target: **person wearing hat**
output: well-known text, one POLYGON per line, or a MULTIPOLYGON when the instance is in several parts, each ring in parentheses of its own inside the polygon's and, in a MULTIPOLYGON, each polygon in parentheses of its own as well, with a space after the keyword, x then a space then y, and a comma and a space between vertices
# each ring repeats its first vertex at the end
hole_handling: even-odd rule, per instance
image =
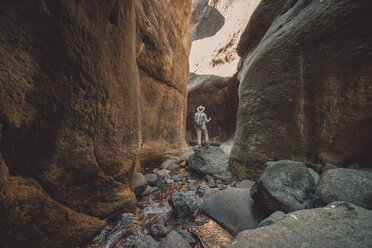
POLYGON ((206 123, 210 121, 211 119, 210 117, 209 120, 204 112, 205 108, 205 107, 201 105, 198 108, 197 106, 197 111, 194 118, 195 125, 198 141, 198 146, 200 149, 201 145, 201 135, 202 131, 203 131, 205 138, 206 143, 207 143, 206 147, 209 147, 208 137, 208 133, 206 125, 206 123))

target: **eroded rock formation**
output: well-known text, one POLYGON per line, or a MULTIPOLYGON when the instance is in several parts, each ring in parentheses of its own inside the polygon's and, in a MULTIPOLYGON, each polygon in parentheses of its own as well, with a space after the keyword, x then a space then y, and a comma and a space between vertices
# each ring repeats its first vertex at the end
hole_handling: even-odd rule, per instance
POLYGON ((189 72, 188 58, 191 44, 189 25, 189 20, 191 16, 191 0, 186 1, 182 0, 172 1, 157 1, 143 0, 136 2, 137 30, 137 60, 139 71, 146 119, 145 138, 141 153, 145 156, 156 154, 161 154, 168 152, 181 151, 187 149, 185 137, 185 128, 187 103, 187 88, 186 83, 189 72))
POLYGON ((0 189, 0 247, 73 247, 86 241, 103 227, 107 218, 123 210, 134 211, 136 199, 131 189, 131 176, 135 168, 137 154, 144 150, 142 146, 143 140, 151 149, 151 142, 175 149, 185 148, 186 82, 188 71, 187 59, 189 43, 188 36, 188 26, 191 9, 191 1, 136 1, 84 1, 74 2, 61 0, 55 1, 5 1, 0 3, 0 160, 1 166, 0 189), (154 117, 154 111, 167 113, 154 117))
POLYGON ((238 53, 245 59, 237 77, 240 81, 237 129, 231 154, 230 169, 236 175, 247 177, 250 170, 259 168, 267 160, 289 159, 310 162, 321 152, 334 151, 344 154, 350 160, 371 161, 370 149, 372 138, 371 82, 372 78, 372 25, 372 17, 369 13, 372 8, 371 1, 360 1, 356 2, 344 1, 278 1, 262 0, 257 8, 243 34, 238 47, 238 53))
POLYGON ((238 92, 239 82, 235 75, 239 58, 236 51, 237 44, 244 29, 259 0, 218 0, 214 1, 202 0, 194 0, 191 24, 193 36, 193 40, 190 58, 190 76, 188 82, 188 92, 187 135, 189 142, 196 142, 196 134, 193 127, 194 115, 197 106, 201 105, 205 106, 207 115, 212 117, 212 121, 208 126, 209 134, 213 143, 221 144, 229 139, 232 139, 235 132, 237 108, 238 104, 238 92))

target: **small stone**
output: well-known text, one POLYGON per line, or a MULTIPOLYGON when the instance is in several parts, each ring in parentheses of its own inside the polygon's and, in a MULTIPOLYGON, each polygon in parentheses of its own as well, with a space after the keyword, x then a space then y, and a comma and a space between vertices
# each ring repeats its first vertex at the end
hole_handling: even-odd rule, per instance
POLYGON ((179 165, 172 160, 173 159, 169 159, 167 160, 160 165, 160 169, 163 169, 172 171, 180 167, 179 166, 179 165))
POLYGON ((209 187, 212 188, 216 187, 215 181, 214 180, 212 176, 208 175, 207 176, 206 174, 205 179, 208 183, 209 187))
POLYGON ((352 163, 354 164, 349 164, 351 165, 347 166, 347 168, 352 169, 360 169, 360 165, 357 163, 352 163))
POLYGON ((132 226, 133 224, 133 214, 129 213, 125 213, 123 214, 122 214, 120 219, 121 219, 122 224, 123 228, 128 228, 132 226))
POLYGON ((191 247, 180 234, 179 235, 176 231, 172 230, 162 242, 160 245, 161 248, 191 248, 191 247))
POLYGON ((199 193, 202 194, 203 194, 205 190, 209 189, 210 187, 206 185, 199 185, 198 190, 199 193))
POLYGON ((183 218, 191 217, 194 213, 196 213, 199 209, 196 198, 195 192, 193 191, 188 191, 187 193, 183 193, 179 192, 173 193, 169 199, 168 200, 169 204, 172 208, 173 213, 178 217, 183 218))
POLYGON ((168 170, 163 169, 161 170, 154 171, 154 174, 156 174, 158 178, 158 180, 162 180, 167 181, 165 180, 170 179, 170 174, 169 176, 170 171, 168 170))
POLYGON ((155 186, 157 184, 158 180, 158 176, 156 174, 152 173, 150 174, 145 175, 145 178, 150 186, 155 186))
POLYGON ((323 173, 329 170, 335 169, 339 168, 337 167, 336 166, 329 163, 327 163, 323 166, 322 170, 322 174, 323 173))
POLYGON ((191 191, 196 191, 197 189, 197 188, 194 183, 188 183, 188 190, 191 191))
POLYGON ((183 180, 183 176, 180 174, 170 177, 176 182, 179 182, 183 180))
POLYGON ((223 184, 217 184, 217 188, 220 190, 223 190, 227 188, 227 186, 223 184))
POLYGON ((188 234, 184 231, 180 229, 174 229, 177 233, 181 235, 183 239, 193 247, 194 246, 197 244, 196 240, 193 238, 188 234))
POLYGON ((159 244, 149 235, 147 235, 141 239, 137 239, 134 244, 133 248, 159 248, 159 244))
POLYGON ((321 164, 314 163, 310 165, 309 166, 309 167, 316 171, 318 173, 322 173, 323 165, 321 164))
POLYGON ((150 234, 152 234, 152 236, 158 237, 162 237, 166 236, 169 231, 170 230, 163 225, 165 224, 153 224, 152 226, 151 224, 150 230, 150 234))
POLYGON ((133 190, 136 196, 138 196, 142 194, 145 190, 147 185, 147 182, 145 178, 141 173, 135 172, 133 175, 133 190))
POLYGON ((179 165, 182 169, 183 168, 187 165, 186 161, 182 161, 179 165))
POLYGON ((275 212, 267 218, 261 221, 258 226, 259 227, 267 226, 272 224, 285 217, 285 213, 284 213, 280 211, 277 211, 275 212))
POLYGON ((150 187, 148 186, 144 192, 143 191, 142 196, 145 196, 150 194, 160 189, 157 187, 150 187))
POLYGON ((167 185, 171 184, 175 181, 172 179, 168 179, 165 181, 167 185))

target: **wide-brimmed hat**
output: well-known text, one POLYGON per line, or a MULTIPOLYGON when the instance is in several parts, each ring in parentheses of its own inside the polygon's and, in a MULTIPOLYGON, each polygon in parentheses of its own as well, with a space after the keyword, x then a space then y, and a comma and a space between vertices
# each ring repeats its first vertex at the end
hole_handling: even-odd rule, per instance
POLYGON ((201 105, 198 107, 197 106, 197 111, 202 112, 205 110, 205 107, 201 105))

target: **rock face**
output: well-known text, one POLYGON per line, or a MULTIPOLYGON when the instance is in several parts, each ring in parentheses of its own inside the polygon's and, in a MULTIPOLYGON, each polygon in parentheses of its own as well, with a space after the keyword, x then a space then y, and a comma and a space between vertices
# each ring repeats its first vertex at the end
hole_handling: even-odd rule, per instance
POLYGON ((157 154, 169 153, 177 151, 181 153, 187 150, 185 135, 186 128, 187 90, 186 82, 188 77, 189 71, 188 57, 191 45, 191 40, 189 26, 189 21, 191 17, 191 0, 180 0, 172 1, 164 0, 158 1, 146 0, 136 1, 137 41, 137 60, 140 78, 146 125, 144 132, 144 143, 141 150, 142 156, 157 154))
POLYGON ((193 6, 191 24, 193 36, 193 40, 190 58, 190 75, 188 81, 187 136, 188 142, 197 143, 194 127, 194 115, 198 106, 201 105, 205 106, 207 115, 212 117, 212 121, 208 125, 208 130, 211 142, 219 144, 233 138, 235 132, 237 111, 238 107, 238 91, 239 83, 235 74, 239 58, 236 51, 236 47, 242 32, 249 19, 259 0, 216 0, 212 1, 204 0, 194 0, 192 6, 193 6))
POLYGON ((372 229, 371 225, 372 217, 372 212, 351 204, 342 202, 334 202, 326 208, 321 208, 297 211, 286 215, 285 218, 271 225, 253 230, 248 230, 238 234, 232 244, 227 247, 232 248, 244 248, 249 247, 253 248, 272 247, 304 247, 321 248, 326 247, 339 248, 360 247, 365 248, 370 247, 372 240, 372 229))
POLYGON ((241 83, 239 90, 239 103, 236 134, 231 156, 232 173, 248 174, 250 168, 255 169, 268 160, 288 159, 300 161, 311 161, 321 152, 332 151, 343 154, 350 160, 371 161, 371 153, 367 151, 371 147, 372 133, 372 116, 370 83, 372 75, 372 46, 371 25, 372 17, 369 13, 372 3, 366 0, 355 2, 345 0, 335 3, 331 1, 298 1, 282 0, 278 1, 262 0, 242 35, 238 48, 239 55, 244 57, 238 78, 241 83))
POLYGON ((313 194, 315 190, 316 180, 305 165, 299 162, 295 162, 286 160, 275 162, 270 162, 266 163, 267 166, 264 173, 251 189, 252 198, 266 208, 272 213, 278 210, 285 212, 290 212, 306 208, 310 203, 313 197, 313 194))
POLYGON ((201 152, 197 152, 190 156, 187 162, 190 168, 198 173, 205 175, 210 175, 222 180, 227 181, 231 180, 231 174, 228 169, 228 155, 217 147, 211 146, 207 149, 203 149, 201 152))
POLYGON ((135 197, 130 188, 131 176, 136 166, 136 156, 141 151, 165 150, 162 144, 168 144, 171 150, 186 147, 184 139, 185 129, 186 81, 188 74, 187 61, 182 57, 188 54, 188 21, 191 14, 191 1, 157 1, 151 4, 147 1, 134 1, 74 2, 62 0, 52 1, 41 0, 36 2, 20 1, 1 1, 0 6, 0 84, 0 160, 3 171, 9 171, 10 175, 0 174, 1 193, 0 202, 2 225, 0 235, 0 246, 35 247, 75 247, 83 243, 102 228, 106 219, 123 210, 131 211, 135 210, 135 197), (151 111, 167 113, 165 116, 152 117, 151 111), (145 131, 150 127, 157 132, 151 133, 145 131), (28 223, 39 223, 33 229, 28 223), (144 30, 145 23, 153 27, 144 30), (160 124, 165 130, 155 129, 160 124), (153 105, 154 109, 149 109, 149 101, 153 105), (160 58, 155 62, 153 56, 160 58), (49 234, 42 232, 48 230, 49 234))
POLYGON ((237 65, 239 61, 239 56, 237 55, 236 48, 241 35, 251 16, 254 10, 260 1, 256 0, 215 0, 211 1, 205 0, 193 0, 191 25, 193 36, 193 43, 190 56, 190 72, 201 74, 211 74, 223 77, 230 77, 235 73, 237 65))
MULTIPOLYGON (((236 77, 226 78, 210 75, 202 75, 190 74, 188 81, 188 99, 187 122, 187 139, 191 142, 197 143, 197 138, 194 126, 194 117, 197 107, 201 105, 205 106, 207 116, 213 118, 207 125, 209 138, 211 143, 221 143, 233 138, 235 131, 237 110, 238 108, 238 92, 239 82, 236 77)), ((204 135, 202 139, 204 141, 204 135)))
POLYGON ((372 172, 347 169, 340 168, 327 171, 321 177, 317 185, 313 201, 314 206, 317 207, 324 206, 334 201, 343 201, 351 203, 359 206, 365 208, 372 210, 372 172))
POLYGON ((224 190, 205 198, 202 205, 202 211, 222 225, 224 227, 235 235, 244 230, 256 228, 259 223, 265 216, 265 214, 260 206, 251 199, 250 194, 250 188, 239 189, 230 187, 230 188, 224 190))

